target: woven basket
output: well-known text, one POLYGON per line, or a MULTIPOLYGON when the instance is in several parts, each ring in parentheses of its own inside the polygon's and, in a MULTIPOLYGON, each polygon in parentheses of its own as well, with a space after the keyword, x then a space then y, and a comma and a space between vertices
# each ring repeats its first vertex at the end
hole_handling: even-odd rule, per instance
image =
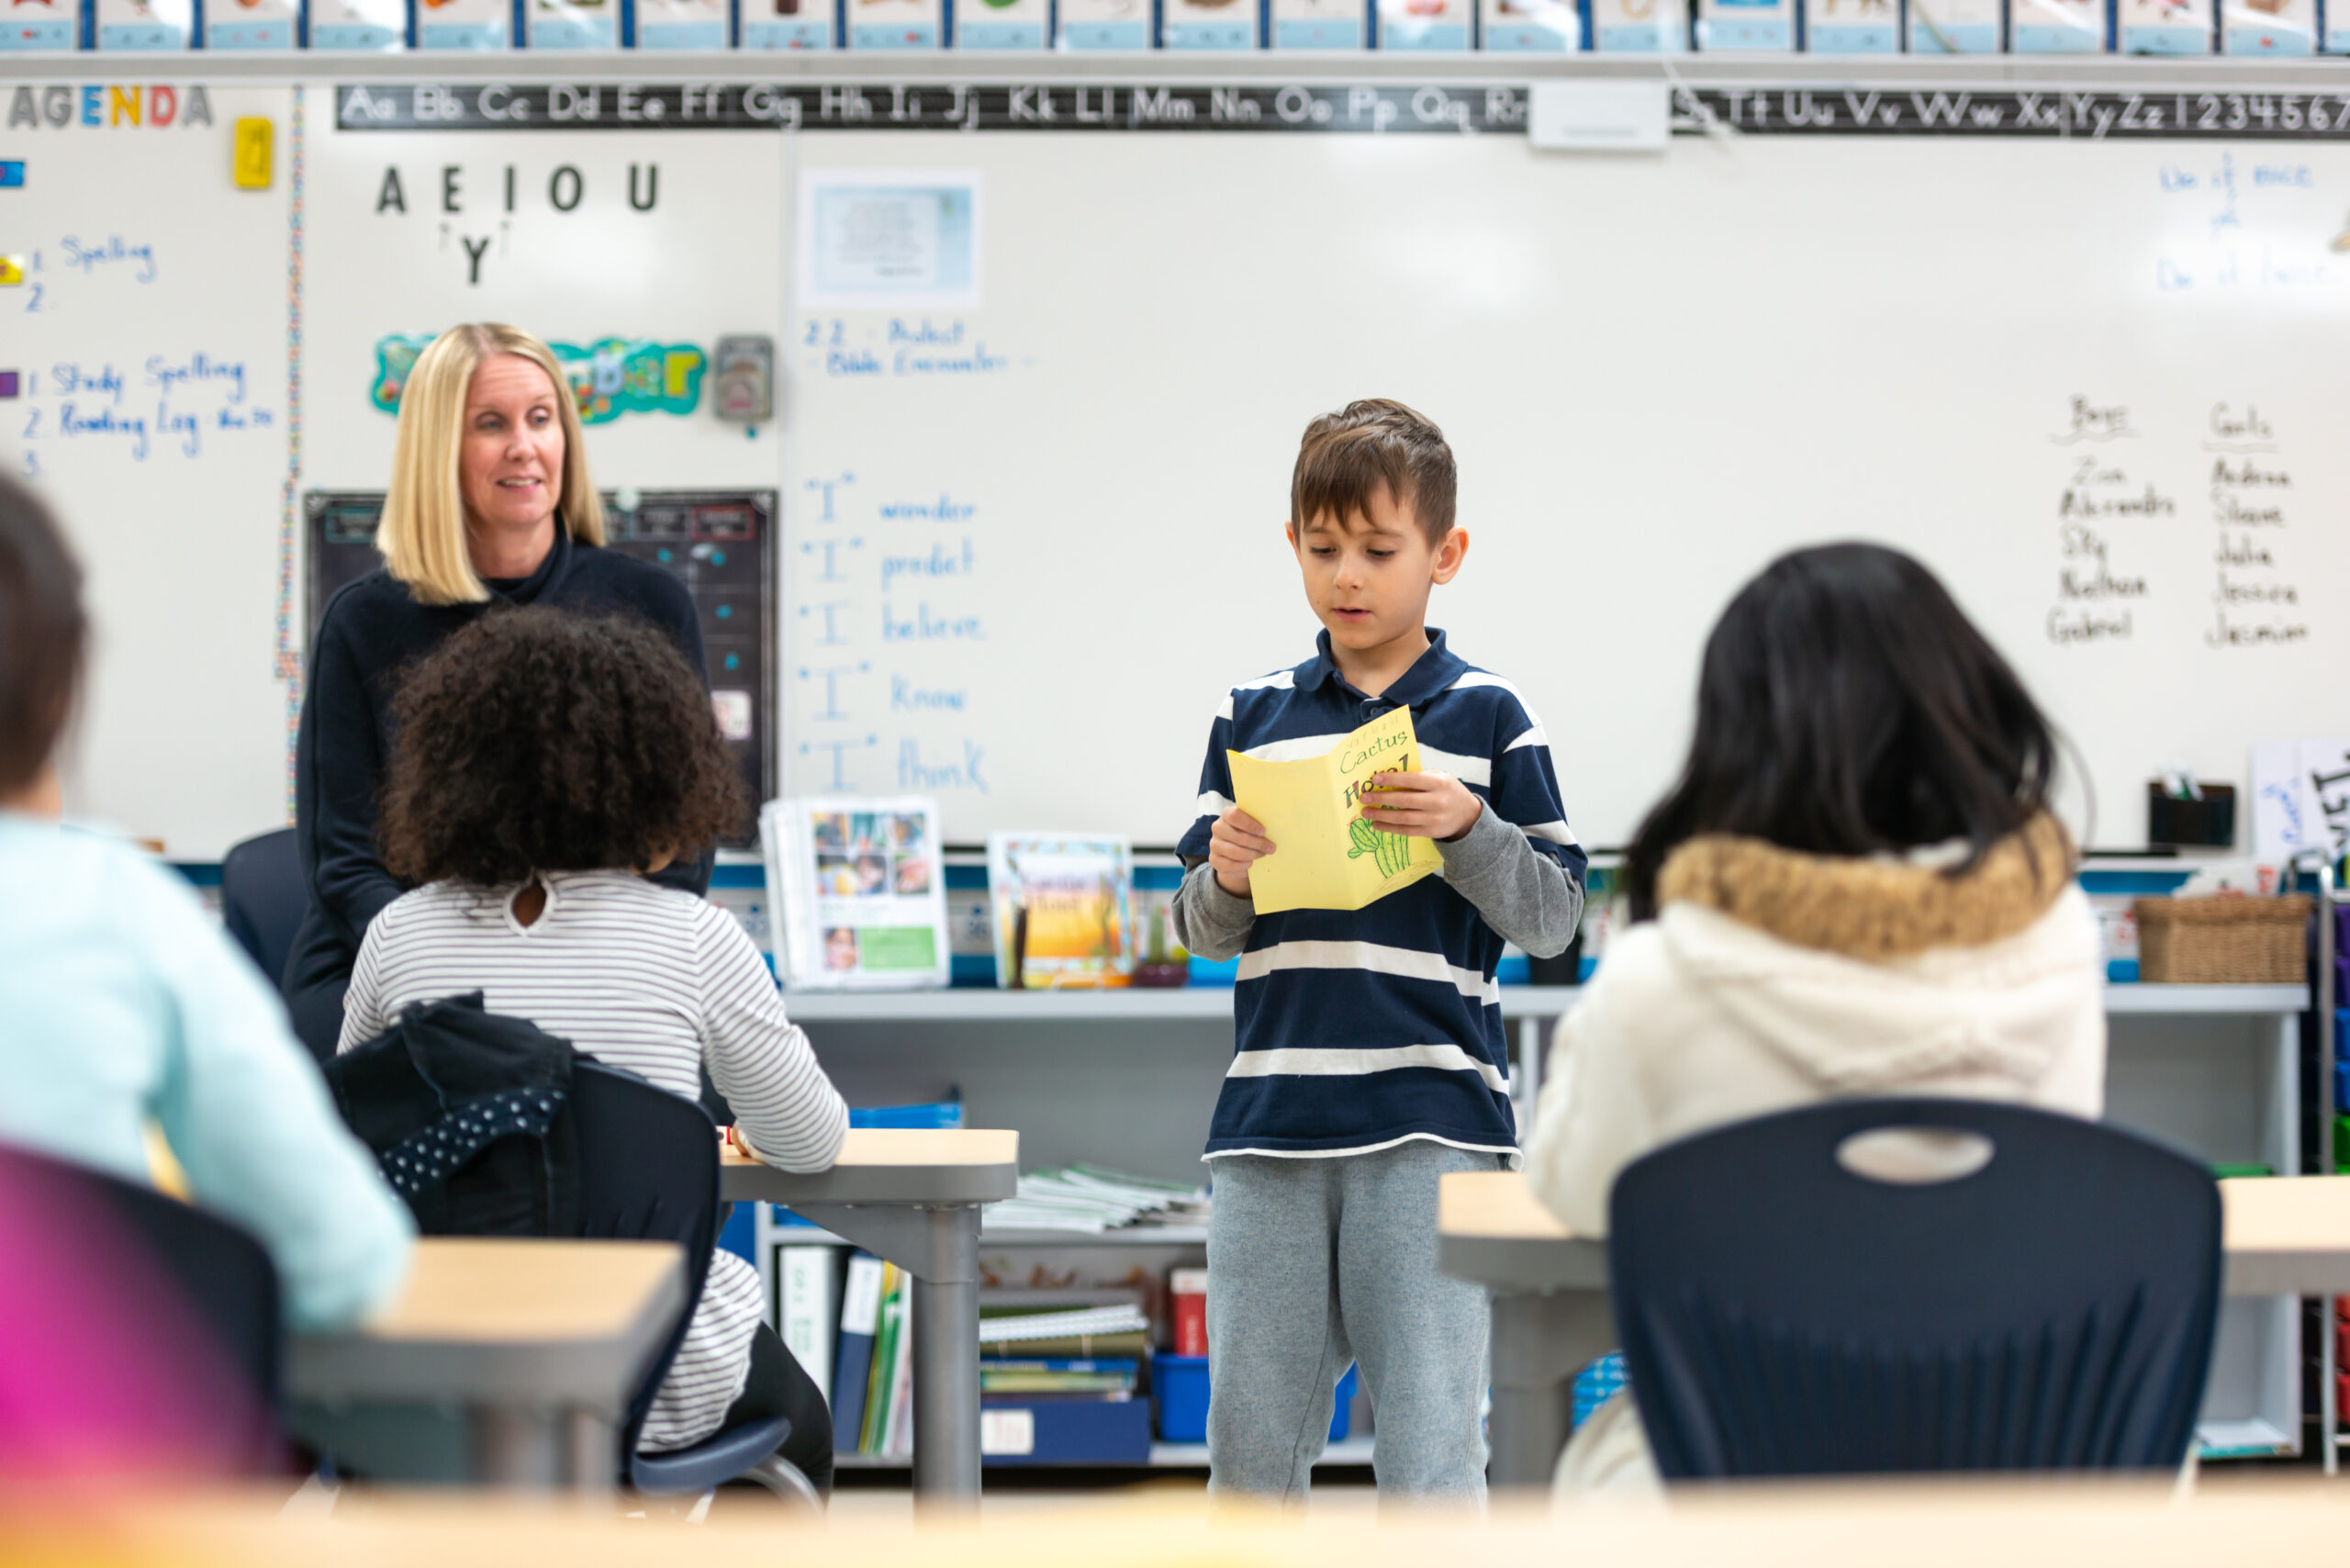
POLYGON ((2308 921, 2313 902, 2305 895, 2283 897, 2142 898, 2132 901, 2139 935, 2141 980, 2151 982, 2198 983, 2300 983, 2306 977, 2308 921))

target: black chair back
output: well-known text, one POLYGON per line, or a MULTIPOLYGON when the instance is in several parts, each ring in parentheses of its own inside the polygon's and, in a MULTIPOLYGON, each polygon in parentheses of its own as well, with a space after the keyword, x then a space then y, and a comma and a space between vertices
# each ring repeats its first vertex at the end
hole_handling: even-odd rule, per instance
POLYGON ((230 847, 221 864, 222 915, 226 931, 252 959, 274 988, 280 986, 291 949, 307 911, 308 896, 294 830, 284 829, 251 837, 230 847))
POLYGON ((1669 1479, 1964 1470, 2176 1469, 2188 1450, 2210 1357, 2221 1287, 2221 1206, 2216 1184, 2203 1166, 2141 1137, 2073 1117, 2003 1103, 1914 1098, 1828 1103, 1708 1131, 1655 1151, 1625 1169, 1611 1193, 1609 1255, 1615 1307, 1635 1397, 1660 1473, 1669 1479), (1947 1130, 1988 1141, 1989 1161, 1956 1179, 1921 1182, 1872 1179, 1846 1167, 1839 1153, 1862 1134, 1900 1128, 1947 1130))
MULTIPOLYGON (((128 1428, 120 1434, 129 1451, 163 1429, 174 1433, 167 1463, 184 1474, 261 1476, 283 1473, 286 1459, 280 1426, 282 1337, 278 1278, 265 1249, 241 1227, 152 1190, 90 1169, 22 1149, 0 1148, 0 1188, 50 1216, 70 1216, 95 1273, 107 1282, 106 1305, 137 1345, 125 1347, 124 1381, 133 1384, 108 1396, 128 1428), (141 1360, 159 1363, 153 1387, 137 1387, 135 1365, 141 1360), (151 1401, 151 1415, 141 1416, 140 1401, 151 1401)), ((0 1257, 0 1271, 28 1265, 0 1257)))
POLYGON ((719 1223, 719 1151, 716 1126, 700 1105, 635 1076, 582 1056, 574 1061, 567 1111, 576 1137, 580 1234, 588 1238, 672 1240, 683 1246, 688 1296, 677 1327, 650 1366, 628 1409, 620 1452, 632 1456, 657 1390, 677 1353, 706 1283, 719 1223))

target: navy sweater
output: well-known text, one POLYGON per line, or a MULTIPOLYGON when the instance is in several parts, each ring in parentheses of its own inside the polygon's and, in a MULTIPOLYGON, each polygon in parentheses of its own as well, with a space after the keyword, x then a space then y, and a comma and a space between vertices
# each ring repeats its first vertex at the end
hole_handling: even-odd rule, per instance
MULTIPOLYGON (((297 833, 310 903, 288 964, 285 983, 299 1023, 305 1012, 298 992, 331 993, 332 1020, 366 929, 378 912, 407 890, 383 866, 377 843, 377 808, 394 745, 392 698, 401 673, 473 620, 506 606, 538 604, 588 613, 634 613, 670 634, 707 685, 707 668, 697 609, 682 580, 657 566, 572 540, 559 529, 555 544, 532 577, 513 584, 492 583, 489 601, 440 606, 420 604, 404 585, 380 569, 341 588, 330 601, 313 642, 297 756, 297 833)), ((714 857, 708 851, 696 861, 675 864, 654 879, 699 894, 706 891, 714 857)))

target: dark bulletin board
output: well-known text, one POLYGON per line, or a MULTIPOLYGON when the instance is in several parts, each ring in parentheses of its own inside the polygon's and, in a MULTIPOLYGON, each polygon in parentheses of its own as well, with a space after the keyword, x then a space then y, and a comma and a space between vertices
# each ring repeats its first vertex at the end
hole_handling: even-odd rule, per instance
MULTIPOLYGON (((774 799, 778 789, 774 697, 774 532, 778 500, 774 490, 643 490, 626 493, 603 492, 609 548, 667 567, 684 581, 699 610, 714 700, 754 803, 774 799)), ((373 541, 383 501, 383 492, 316 491, 307 492, 307 622, 313 634, 331 594, 382 565, 373 541)), ((755 846, 755 829, 728 847, 755 846)))

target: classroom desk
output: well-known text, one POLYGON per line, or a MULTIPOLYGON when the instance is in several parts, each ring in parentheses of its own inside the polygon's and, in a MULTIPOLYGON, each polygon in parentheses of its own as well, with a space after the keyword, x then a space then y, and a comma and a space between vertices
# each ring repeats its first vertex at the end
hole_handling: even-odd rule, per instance
POLYGON ((927 1504, 974 1504, 980 1485, 978 1242, 981 1205, 1014 1195, 1019 1135, 1014 1131, 852 1129, 834 1167, 812 1175, 786 1172, 729 1150, 722 1158, 722 1194, 726 1200, 775 1202, 906 1270, 912 1277, 913 1487, 927 1504))
POLYGON ((668 1242, 428 1238, 417 1241, 409 1277, 392 1303, 352 1330, 291 1336, 286 1357, 287 1393, 296 1400, 329 1406, 452 1405, 465 1411, 469 1470, 475 1478, 498 1484, 609 1489, 618 1476, 617 1429, 648 1362, 677 1323, 686 1288, 680 1249, 668 1242))
MULTIPOLYGON (((1615 1346, 1605 1242, 1574 1238, 1535 1198, 1522 1172, 1465 1172, 1441 1178, 1438 1268, 1485 1285, 1491 1300, 1491 1480, 1495 1488, 1544 1485, 1568 1435, 1572 1414, 1571 1381, 1583 1365, 1615 1346)), ((2234 1178, 2220 1182, 2223 1206, 2224 1292, 2231 1296, 2329 1295, 2350 1293, 2350 1177, 2234 1178)))

